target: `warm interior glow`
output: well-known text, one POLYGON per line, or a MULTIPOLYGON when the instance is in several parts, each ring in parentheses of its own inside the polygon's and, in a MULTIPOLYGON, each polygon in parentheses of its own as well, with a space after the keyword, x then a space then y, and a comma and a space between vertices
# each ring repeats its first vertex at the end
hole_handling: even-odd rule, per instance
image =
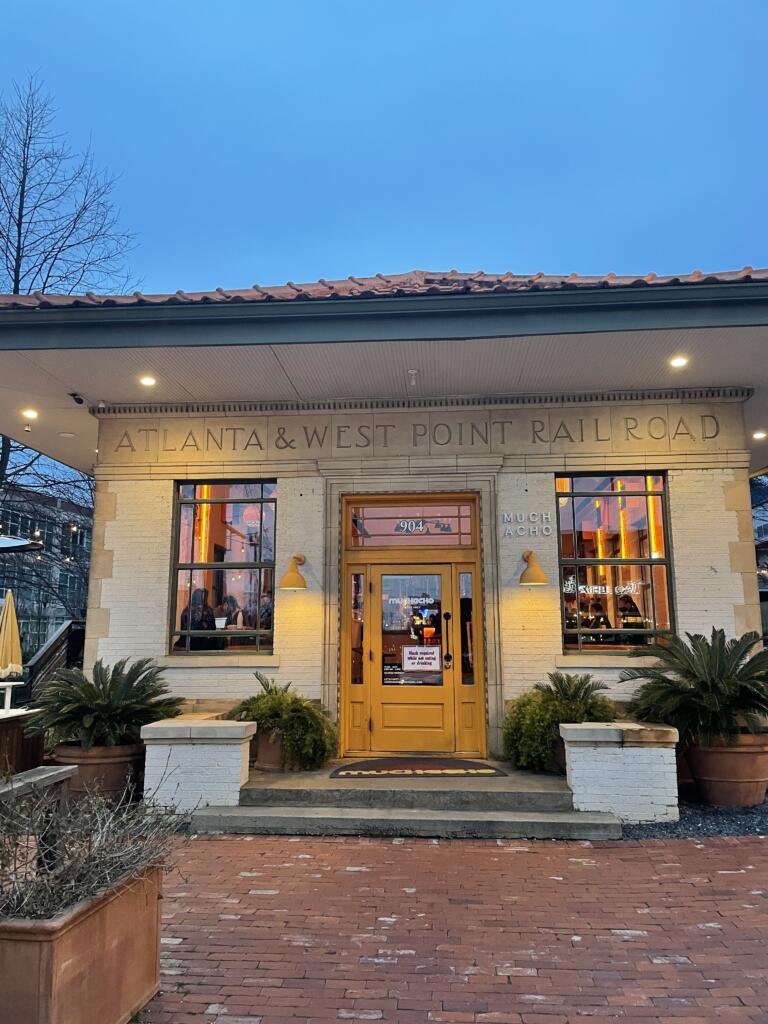
POLYGON ((140 382, 143 386, 150 387, 154 386, 156 384, 156 380, 153 376, 149 375, 145 375, 140 378, 140 382))
POLYGON ((22 410, 21 415, 27 419, 31 419, 33 420, 38 418, 38 413, 35 409, 30 408, 22 410))
POLYGON ((601 504, 600 499, 595 499, 594 503, 594 507, 596 511, 595 519, 596 525, 595 534, 596 550, 596 554, 599 559, 605 558, 605 548, 601 512, 600 514, 601 504))
MULTIPOLYGON (((663 555, 663 540, 661 526, 656 515, 656 499, 653 497, 648 497, 647 502, 648 508, 649 538, 652 558, 661 558, 663 555)), ((646 476, 646 489, 651 490, 653 486, 653 476, 646 476)))
POLYGON ((753 439, 760 441, 764 440, 768 437, 768 433, 764 430, 758 430, 754 431, 752 435, 753 439))
POLYGON ((686 366, 689 362, 689 358, 683 355, 679 355, 674 357, 669 360, 670 365, 674 368, 682 368, 686 366))

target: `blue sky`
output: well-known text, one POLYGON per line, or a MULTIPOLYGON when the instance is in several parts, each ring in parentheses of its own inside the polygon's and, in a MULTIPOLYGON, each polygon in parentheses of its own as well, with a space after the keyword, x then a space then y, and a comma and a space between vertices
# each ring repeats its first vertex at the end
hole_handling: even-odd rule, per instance
POLYGON ((162 0, 107 3, 102 0, 3 0, 2 29, 14 45, 4 47, 0 86, 37 70, 58 102, 60 127, 80 146, 91 136, 97 161, 122 175, 117 189, 123 224, 139 236, 131 267, 145 290, 197 289, 401 271, 415 268, 564 273, 683 272, 768 264, 767 181, 768 3, 685 0, 550 2, 424 0, 380 3, 296 0, 162 0))

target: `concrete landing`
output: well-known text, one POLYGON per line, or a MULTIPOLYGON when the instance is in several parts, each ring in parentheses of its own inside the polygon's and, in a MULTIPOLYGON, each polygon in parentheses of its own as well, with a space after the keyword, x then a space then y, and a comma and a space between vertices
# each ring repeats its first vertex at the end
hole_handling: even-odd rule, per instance
MULTIPOLYGON (((563 776, 511 771, 508 775, 488 778, 464 777, 409 778, 403 777, 348 779, 329 779, 330 767, 319 771, 290 773, 252 772, 248 782, 241 790, 240 804, 244 806, 287 806, 412 809, 484 811, 572 811, 572 795, 563 776)), ((508 766, 500 764, 504 771, 508 766)))
POLYGON ((562 776, 517 772, 490 778, 469 777, 332 779, 328 769, 303 773, 252 773, 247 784, 240 790, 240 807, 204 807, 193 814, 192 827, 195 832, 219 832, 264 835, 353 835, 392 837, 604 839, 621 837, 621 825, 611 814, 574 812, 571 792, 562 776))
POLYGON ((443 838, 613 839, 621 837, 621 824, 611 814, 567 811, 543 812, 408 809, 404 808, 370 808, 266 805, 223 808, 209 807, 198 810, 192 815, 193 832, 268 835, 356 835, 390 837, 411 836, 443 838))

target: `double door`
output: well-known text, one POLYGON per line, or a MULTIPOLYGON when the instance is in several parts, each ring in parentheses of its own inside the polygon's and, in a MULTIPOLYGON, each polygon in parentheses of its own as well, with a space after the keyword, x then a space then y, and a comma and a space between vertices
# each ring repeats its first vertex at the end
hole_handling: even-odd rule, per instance
POLYGON ((413 753, 484 753, 484 704, 482 686, 480 641, 480 608, 476 567, 468 564, 419 562, 361 566, 350 576, 352 619, 345 633, 349 636, 351 673, 346 690, 346 752, 413 753))

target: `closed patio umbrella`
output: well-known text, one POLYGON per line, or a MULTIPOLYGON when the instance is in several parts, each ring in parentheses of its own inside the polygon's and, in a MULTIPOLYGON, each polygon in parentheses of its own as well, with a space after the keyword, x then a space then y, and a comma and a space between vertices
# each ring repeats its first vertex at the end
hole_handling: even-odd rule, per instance
POLYGON ((7 680, 11 677, 20 676, 22 672, 22 658, 20 637, 14 601, 12 592, 8 589, 0 618, 0 688, 5 688, 5 696, 3 704, 4 711, 10 709, 12 686, 7 680))

